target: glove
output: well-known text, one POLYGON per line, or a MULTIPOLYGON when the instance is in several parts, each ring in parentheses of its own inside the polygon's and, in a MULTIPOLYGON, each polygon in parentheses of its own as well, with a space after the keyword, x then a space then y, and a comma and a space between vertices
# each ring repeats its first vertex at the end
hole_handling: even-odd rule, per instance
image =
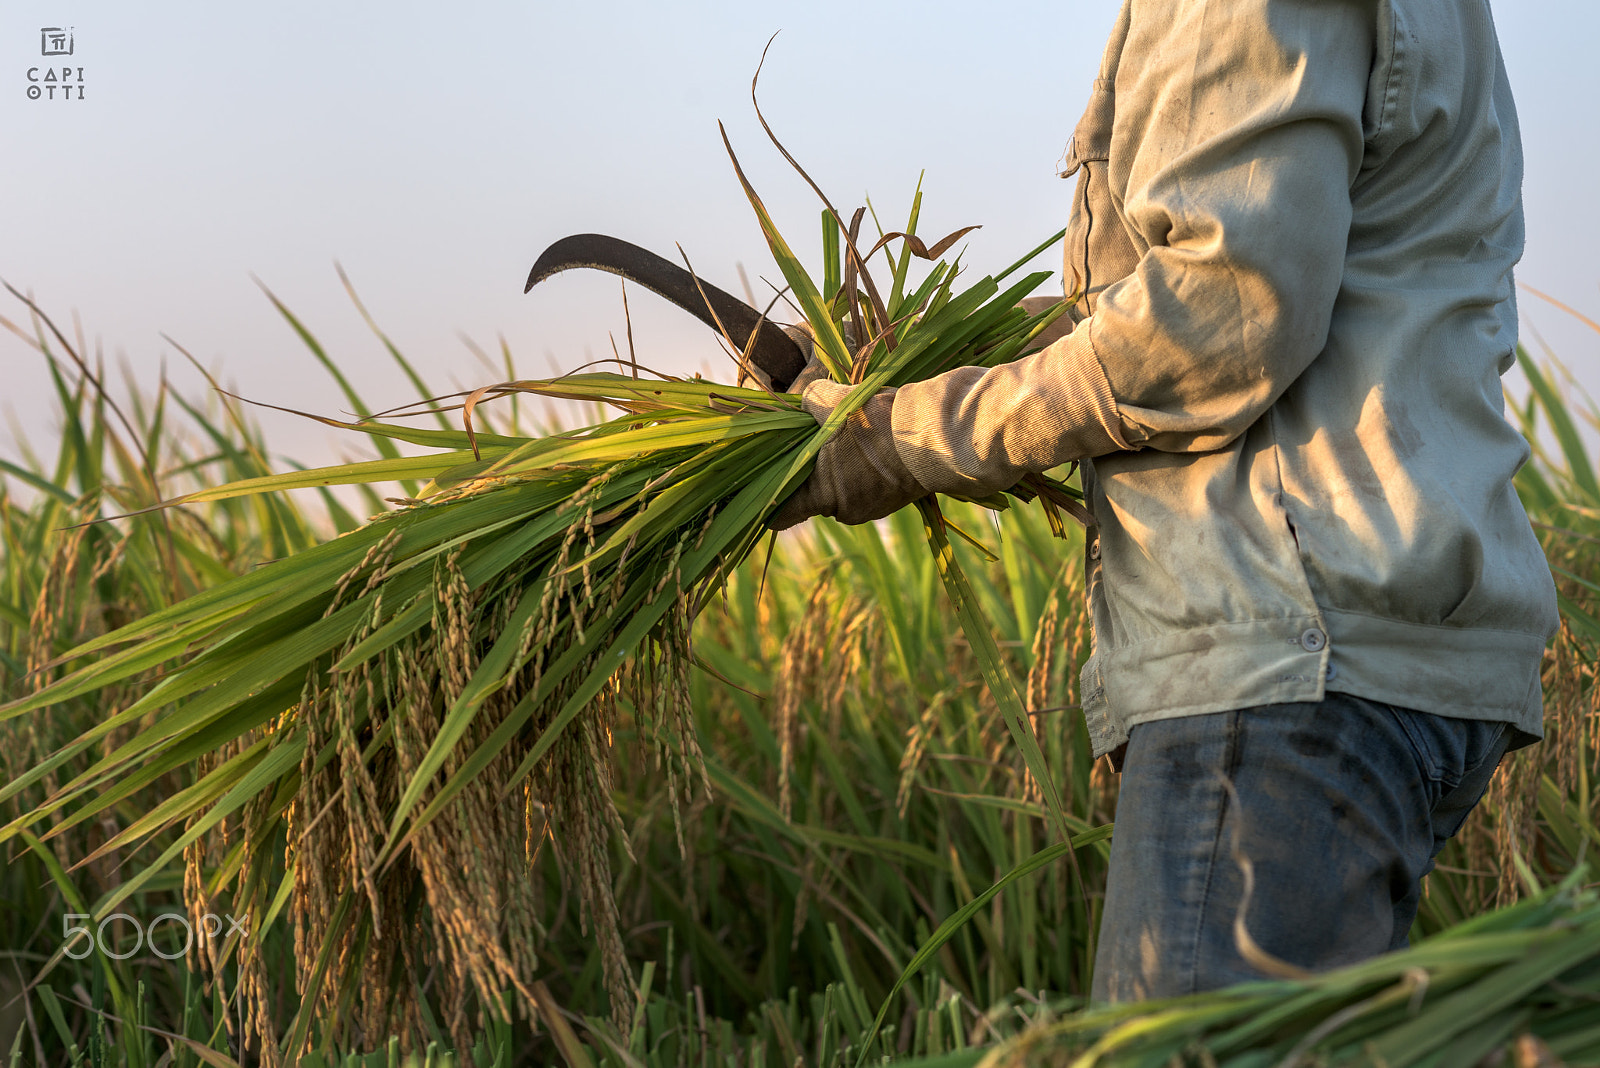
POLYGON ((826 380, 831 381, 829 369, 813 352, 804 367, 787 388, 786 392, 804 394, 807 388, 814 382, 826 380))
MULTIPOLYGON (((890 423, 896 389, 881 390, 855 411, 821 448, 811 474, 766 522, 772 529, 782 530, 818 515, 831 516, 847 524, 858 524, 882 518, 929 493, 899 458, 890 423)), ((802 398, 804 409, 821 425, 854 387, 821 378, 805 387, 802 398)))
MULTIPOLYGON (((803 321, 796 324, 781 327, 786 334, 798 344, 807 357, 804 367, 785 388, 784 392, 802 394, 812 382, 830 378, 830 371, 818 356, 814 333, 809 323, 803 321)), ((841 326, 847 349, 854 350, 855 342, 854 329, 847 323, 841 326)))

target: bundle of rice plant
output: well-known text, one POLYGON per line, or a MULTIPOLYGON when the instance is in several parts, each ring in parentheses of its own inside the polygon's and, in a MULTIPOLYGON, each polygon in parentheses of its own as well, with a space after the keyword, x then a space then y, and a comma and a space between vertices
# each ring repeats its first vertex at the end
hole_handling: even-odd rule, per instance
POLYGON ((922 1068, 1017 1068, 1042 1065, 1081 1068, 1320 1068, 1385 1066, 1389 1068, 1547 1068, 1600 1064, 1600 898, 1580 867, 1560 885, 1534 894, 1516 905, 1467 921, 1409 949, 1309 978, 1260 982, 1164 1001, 1084 1009, 1042 1019, 1020 1035, 993 1048, 911 1063, 922 1068))
MULTIPOLYGON (((231 963, 245 1026, 269 1064, 304 1048, 314 1012, 370 1035, 423 1034, 419 978, 432 970, 445 1025, 463 1040, 508 990, 522 1011, 569 1035, 536 980, 541 911, 528 870, 544 841, 554 840, 577 884, 616 1013, 629 1011, 632 982, 616 921, 608 845, 622 831, 611 798, 607 749, 619 703, 652 727, 668 777, 687 787, 697 756, 687 689, 691 621, 723 580, 769 534, 763 522, 806 476, 822 444, 871 393, 961 365, 1002 363, 1024 352, 1062 308, 1031 314, 1017 304, 1048 275, 1038 272, 1005 284, 1034 254, 957 292, 957 267, 937 259, 965 230, 927 248, 916 236, 920 192, 906 228, 860 250, 861 211, 849 223, 827 208, 821 282, 805 272, 740 170, 738 175, 828 373, 859 386, 820 428, 784 387, 802 360, 794 341, 685 271, 655 285, 716 325, 767 387, 607 372, 508 382, 475 391, 460 401, 463 429, 420 429, 378 418, 332 424, 434 451, 240 481, 187 496, 174 505, 296 488, 425 479, 416 494, 357 530, 238 577, 71 650, 50 685, 0 706, 0 718, 19 717, 156 672, 160 680, 0 791, 9 800, 97 750, 104 754, 0 834, 32 845, 100 815, 161 776, 189 774, 187 786, 110 838, 96 857, 181 829, 166 848, 92 907, 105 916, 181 859, 189 911, 248 917, 250 935, 197 944, 196 955, 217 977, 231 963), (622 414, 577 430, 534 438, 477 431, 472 411, 490 399, 523 393, 607 403, 622 414), (275 1033, 268 1005, 288 977, 271 974, 257 947, 274 923, 293 926, 300 1008, 290 1035, 275 1033), (868 266, 880 254, 892 281, 879 287, 868 266), (918 256, 931 264, 915 283, 910 268, 918 256)), ((936 505, 924 501, 930 541, 1000 707, 1059 821, 1061 810, 1009 672, 961 577, 936 505)), ((1039 476, 986 503, 1041 499, 1052 514, 1077 507, 1063 484, 1039 476)), ((531 279, 584 262, 592 238, 555 247, 531 279)))

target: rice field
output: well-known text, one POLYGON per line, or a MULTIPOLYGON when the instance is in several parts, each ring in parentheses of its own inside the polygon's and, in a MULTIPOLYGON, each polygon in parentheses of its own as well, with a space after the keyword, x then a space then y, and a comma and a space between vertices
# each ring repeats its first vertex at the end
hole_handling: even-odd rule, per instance
MULTIPOLYGON (((370 516, 403 510, 434 474, 418 467, 400 484, 207 498, 146 512, 183 494, 294 471, 235 404, 169 392, 112 394, 47 321, 23 307, 7 325, 51 365, 63 429, 58 441, 0 458, 0 789, 5 867, 0 883, 0 1057, 8 1064, 606 1065, 1087 1064, 1470 1064, 1499 1051, 1505 1064, 1600 1063, 1600 919, 1584 861, 1600 837, 1592 809, 1600 617, 1600 486, 1577 424, 1595 415, 1563 389, 1558 367, 1523 358, 1532 391, 1515 413, 1537 448, 1518 485, 1556 574, 1565 622, 1546 659, 1547 742, 1512 758, 1429 882, 1411 952, 1306 985, 1273 984, 1166 1006, 1084 1012, 1117 783, 1107 764, 1091 760, 1074 687, 1090 638, 1081 598, 1082 535, 1035 507, 947 506, 953 545, 993 648, 1014 676, 1038 759, 1030 762, 985 677, 985 654, 954 612, 916 510, 861 528, 819 521, 717 577, 675 660, 645 661, 632 685, 603 690, 604 716, 582 717, 528 784, 511 795, 466 782, 398 862, 382 854, 387 791, 420 766, 445 719, 363 721, 364 695, 432 684, 405 673, 469 676, 511 616, 489 618, 489 635, 436 624, 433 644, 404 646, 389 679, 359 676, 278 702, 305 709, 314 731, 293 761, 265 767, 279 719, 206 733, 202 687, 174 698, 170 731, 154 711, 110 717, 183 675, 170 647, 114 683, 19 713, 27 698, 84 666, 62 654, 272 563, 356 537, 370 516)), ((436 620, 472 615, 472 562, 443 552, 421 590, 436 620)), ((377 535, 329 604, 329 613, 374 590, 386 539, 377 535)), ((504 409, 486 403, 475 415, 483 447, 518 436, 504 409)), ((262 644, 207 684, 222 687, 254 657, 289 654, 262 644)), ((286 323, 335 374, 336 364, 285 308, 286 323)), ((573 584, 564 618, 600 605, 573 584)), ((404 467, 401 450, 380 436, 376 458, 404 467)), ((430 779, 437 800, 459 766, 430 779)))

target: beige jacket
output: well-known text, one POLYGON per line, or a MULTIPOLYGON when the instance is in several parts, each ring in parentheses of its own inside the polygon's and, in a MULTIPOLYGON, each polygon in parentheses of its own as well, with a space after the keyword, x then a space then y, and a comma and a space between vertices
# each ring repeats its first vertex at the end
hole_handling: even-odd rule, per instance
POLYGON ((1096 644, 1083 676, 1083 705, 1097 754, 1115 748, 1137 722, 1273 703, 1320 700, 1330 689, 1453 717, 1510 721, 1530 740, 1541 734, 1540 656, 1557 623, 1552 578, 1511 482, 1530 449, 1504 416, 1500 377, 1512 364, 1517 331, 1512 272, 1523 246, 1520 131, 1486 0, 1125 0, 1068 156, 1078 186, 1066 244, 1066 288, 1079 293, 1073 332, 1035 355, 995 369, 968 368, 899 390, 892 418, 898 453, 927 488, 976 496, 1009 485, 1023 474, 1082 458, 1091 511, 1089 590, 1096 644))

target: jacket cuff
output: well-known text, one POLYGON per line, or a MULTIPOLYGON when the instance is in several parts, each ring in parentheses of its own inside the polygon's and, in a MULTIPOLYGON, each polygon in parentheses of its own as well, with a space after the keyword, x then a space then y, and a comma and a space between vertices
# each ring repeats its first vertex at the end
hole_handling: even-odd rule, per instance
POLYGON ((1026 474, 1048 470, 1067 462, 1131 448, 1108 379, 1092 346, 1092 316, 1072 333, 1031 356, 992 368, 966 367, 900 387, 894 401, 891 422, 896 448, 907 469, 928 490, 976 499, 1010 487, 1026 474))

